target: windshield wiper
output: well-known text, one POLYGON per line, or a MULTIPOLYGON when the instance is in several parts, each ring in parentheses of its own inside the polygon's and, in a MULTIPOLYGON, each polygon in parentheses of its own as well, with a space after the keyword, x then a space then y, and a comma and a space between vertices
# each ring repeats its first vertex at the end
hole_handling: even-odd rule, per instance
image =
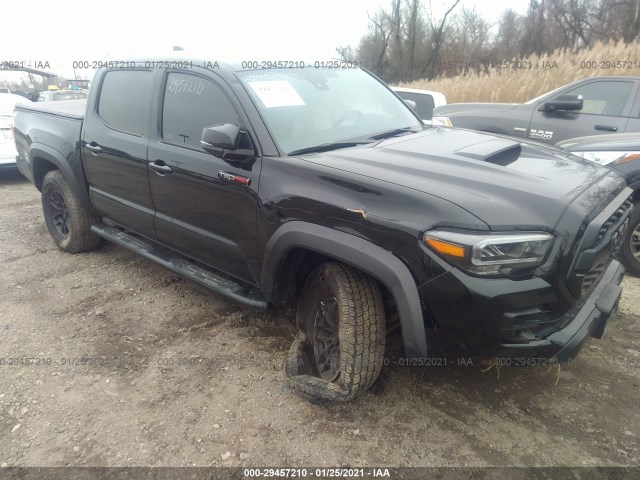
POLYGON ((418 131, 413 129, 415 127, 406 127, 404 128, 400 128, 374 135, 368 138, 372 140, 378 140, 392 137, 400 135, 406 133, 415 133, 418 131))
POLYGON ((370 143, 372 142, 366 141, 352 141, 350 142, 343 142, 327 143, 311 147, 304 148, 288 152, 289 156, 293 155, 297 155, 309 153, 323 152, 356 146, 370 143))

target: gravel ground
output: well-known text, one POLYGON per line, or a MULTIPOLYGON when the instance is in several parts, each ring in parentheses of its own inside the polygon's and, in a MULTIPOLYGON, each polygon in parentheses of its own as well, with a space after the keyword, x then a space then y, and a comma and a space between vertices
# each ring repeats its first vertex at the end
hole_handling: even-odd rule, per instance
POLYGON ((640 279, 626 277, 619 314, 602 341, 591 339, 577 360, 559 369, 546 367, 486 369, 483 365, 421 368, 385 367, 376 388, 354 403, 329 407, 311 405, 286 389, 282 365, 295 332, 291 312, 258 313, 237 306, 121 248, 107 244, 90 254, 71 255, 57 251, 45 228, 37 190, 17 173, 0 173, 0 360, 0 463, 4 466, 581 466, 638 466, 640 462, 640 335, 639 317, 640 279), (14 357, 39 358, 31 364, 9 364, 14 357))

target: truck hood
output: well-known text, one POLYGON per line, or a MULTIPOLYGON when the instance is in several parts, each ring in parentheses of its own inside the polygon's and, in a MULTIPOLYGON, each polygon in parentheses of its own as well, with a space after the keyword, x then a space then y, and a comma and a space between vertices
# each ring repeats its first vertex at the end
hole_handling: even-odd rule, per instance
POLYGON ((434 109, 433 116, 445 116, 449 114, 460 112, 477 111, 498 112, 502 112, 512 110, 520 104, 514 103, 459 103, 455 104, 450 104, 441 106, 434 109))
POLYGON ((591 191, 580 200, 581 207, 601 209, 615 191, 624 188, 624 180, 609 170, 591 162, 568 155, 561 150, 533 143, 517 141, 509 137, 495 136, 472 131, 446 128, 431 128, 426 131, 385 141, 374 146, 357 147, 314 155, 305 156, 305 160, 399 185, 447 200, 468 211, 488 225, 493 230, 533 229, 552 230, 571 203, 586 191, 591 191), (599 182, 605 176, 614 176, 611 181, 599 182))

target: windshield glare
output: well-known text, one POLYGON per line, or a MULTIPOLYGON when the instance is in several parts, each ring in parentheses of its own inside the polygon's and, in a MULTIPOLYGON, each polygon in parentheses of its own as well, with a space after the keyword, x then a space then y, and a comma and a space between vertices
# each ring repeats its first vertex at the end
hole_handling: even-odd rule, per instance
POLYGON ((396 129, 407 128, 422 129, 422 125, 405 104, 374 77, 359 69, 306 69, 244 71, 237 74, 257 106, 280 149, 287 152, 326 144, 368 139, 370 136, 396 129))

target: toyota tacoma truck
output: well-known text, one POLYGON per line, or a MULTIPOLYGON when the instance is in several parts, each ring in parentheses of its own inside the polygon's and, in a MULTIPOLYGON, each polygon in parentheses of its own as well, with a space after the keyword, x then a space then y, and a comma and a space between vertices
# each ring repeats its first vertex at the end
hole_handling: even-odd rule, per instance
POLYGON ((521 104, 491 103, 465 103, 451 104, 434 109, 433 124, 470 129, 513 136, 519 138, 530 139, 553 145, 560 141, 581 136, 629 132, 640 132, 640 77, 612 76, 614 77, 594 77, 580 80, 547 93, 521 104))
POLYGON ((624 269, 614 258, 632 213, 631 191, 618 173, 551 147, 472 131, 425 126, 415 112, 377 78, 364 70, 319 62, 287 68, 262 68, 256 63, 225 64, 203 60, 133 60, 97 71, 89 99, 18 106, 14 112, 18 168, 40 189, 45 223, 57 247, 72 254, 97 248, 102 238, 118 244, 239 304, 258 309, 295 305, 298 332, 283 368, 292 390, 318 403, 351 400, 373 385, 385 361, 385 338, 389 331, 401 331, 404 365, 429 365, 432 358, 530 359, 534 362, 572 360, 589 337, 601 338, 617 309, 624 269))

